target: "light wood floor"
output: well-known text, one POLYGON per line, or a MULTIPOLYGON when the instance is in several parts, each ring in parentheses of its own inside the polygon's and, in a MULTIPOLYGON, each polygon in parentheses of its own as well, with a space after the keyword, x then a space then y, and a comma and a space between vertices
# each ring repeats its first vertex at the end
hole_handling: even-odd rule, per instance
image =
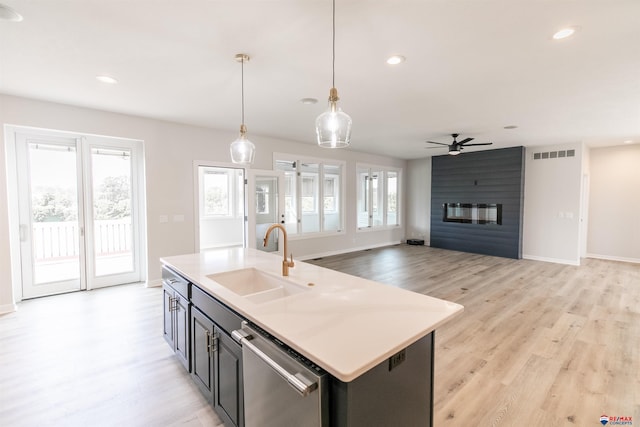
MULTIPOLYGON (((436 333, 435 426, 599 426, 599 415, 630 416, 640 426, 640 265, 586 259, 583 266, 576 267, 522 260, 513 260, 441 250, 426 247, 401 245, 310 261, 319 265, 463 304, 466 312, 436 333)), ((130 285, 21 302, 18 312, 0 316, 0 426, 215 426, 221 424, 161 337, 162 299, 161 289, 130 285)))
POLYGON ((640 265, 588 259, 579 267, 523 260, 515 260, 440 250, 427 247, 403 245, 311 261, 315 264, 462 304, 466 307, 463 314, 436 332, 434 426, 597 426, 601 415, 634 417, 635 425, 640 425, 640 265))

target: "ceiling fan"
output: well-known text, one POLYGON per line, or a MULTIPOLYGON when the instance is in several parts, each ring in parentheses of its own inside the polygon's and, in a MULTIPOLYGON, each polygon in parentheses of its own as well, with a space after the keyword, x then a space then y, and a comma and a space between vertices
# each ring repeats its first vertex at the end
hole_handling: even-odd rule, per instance
MULTIPOLYGON (((486 143, 481 143, 467 144, 475 138, 468 137, 459 142, 455 139, 460 135, 456 133, 450 134, 453 138, 453 142, 450 144, 442 143, 440 142, 426 141, 427 143, 440 145, 447 146, 449 149, 448 155, 457 155, 466 147, 473 146, 492 145, 492 142, 486 143)), ((438 148, 436 147, 424 147, 428 149, 434 148, 438 148)))

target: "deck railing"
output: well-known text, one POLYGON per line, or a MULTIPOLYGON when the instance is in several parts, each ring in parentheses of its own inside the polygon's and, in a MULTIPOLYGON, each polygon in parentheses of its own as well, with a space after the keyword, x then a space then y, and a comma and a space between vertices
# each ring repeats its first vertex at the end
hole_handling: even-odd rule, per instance
MULTIPOLYGON (((35 261, 45 261, 67 258, 73 258, 79 256, 79 235, 78 224, 75 220, 65 222, 45 222, 33 223, 33 247, 35 261)), ((95 246, 96 256, 127 253, 131 251, 131 218, 123 218, 116 220, 95 220, 95 246)))

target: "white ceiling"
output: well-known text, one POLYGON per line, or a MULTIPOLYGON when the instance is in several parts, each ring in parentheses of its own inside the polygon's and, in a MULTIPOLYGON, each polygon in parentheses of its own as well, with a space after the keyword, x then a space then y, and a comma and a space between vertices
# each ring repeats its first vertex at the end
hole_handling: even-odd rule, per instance
MULTIPOLYGON (((620 144, 629 139, 640 142, 640 0, 415 0, 336 0, 336 82, 343 110, 354 119, 351 149, 409 159, 446 153, 446 147, 425 151, 425 139, 450 143, 449 133, 457 132, 478 142, 495 142, 492 147, 472 147, 467 151, 522 145, 528 146, 581 142, 594 146, 620 144), (551 36, 556 30, 569 25, 581 27, 574 37, 556 42, 551 36), (405 55, 406 62, 393 68, 384 62, 391 54, 405 55), (503 126, 518 125, 516 130, 503 130, 503 126)), ((325 109, 331 83, 331 0, 0 0, 24 16, 23 22, 0 21, 0 93, 15 95, 227 130, 238 131, 240 122, 240 64, 233 59, 236 53, 248 53, 252 60, 245 65, 245 117, 251 139, 259 146, 261 134, 315 144, 314 118, 325 109), (107 85, 94 80, 97 74, 108 74, 118 79, 118 85, 107 85), (316 105, 304 105, 299 101, 306 96, 321 99, 316 105)))

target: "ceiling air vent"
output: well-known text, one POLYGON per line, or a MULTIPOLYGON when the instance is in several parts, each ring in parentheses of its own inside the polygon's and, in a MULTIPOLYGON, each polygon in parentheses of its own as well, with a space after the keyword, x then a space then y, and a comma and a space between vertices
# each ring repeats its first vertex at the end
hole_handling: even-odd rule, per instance
POLYGON ((565 150, 545 152, 539 152, 533 154, 533 159, 535 160, 552 159, 570 157, 575 157, 575 150, 565 150))

